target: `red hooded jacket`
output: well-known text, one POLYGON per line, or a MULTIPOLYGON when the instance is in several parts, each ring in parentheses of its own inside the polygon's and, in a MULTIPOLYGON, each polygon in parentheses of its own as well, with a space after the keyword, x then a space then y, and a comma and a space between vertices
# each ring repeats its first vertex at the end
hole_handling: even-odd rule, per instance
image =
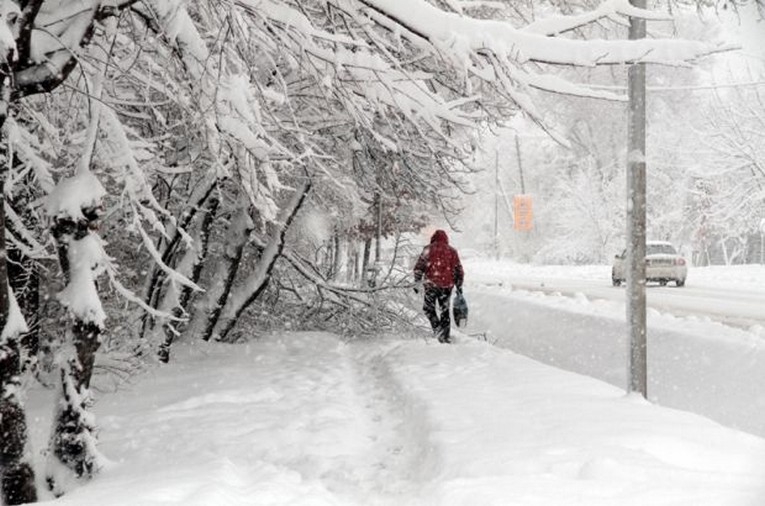
POLYGON ((431 284, 443 288, 461 287, 464 279, 464 272, 457 251, 449 245, 446 231, 438 230, 432 235, 430 244, 424 248, 414 268, 414 276, 415 282, 419 282, 424 276, 426 284, 431 284))

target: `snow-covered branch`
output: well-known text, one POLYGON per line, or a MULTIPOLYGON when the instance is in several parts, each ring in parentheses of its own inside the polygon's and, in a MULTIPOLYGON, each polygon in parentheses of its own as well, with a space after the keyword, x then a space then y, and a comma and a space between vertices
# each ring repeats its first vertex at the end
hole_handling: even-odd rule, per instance
POLYGON ((589 23, 608 15, 637 16, 649 19, 666 19, 665 16, 630 7, 628 0, 616 0, 609 2, 591 14, 582 17, 553 19, 548 26, 542 22, 532 25, 527 29, 518 29, 503 21, 476 19, 443 11, 423 0, 412 0, 405 4, 391 0, 356 0, 401 26, 405 32, 416 35, 410 39, 416 44, 424 40, 435 50, 450 55, 451 61, 461 61, 465 67, 471 66, 473 58, 478 51, 489 51, 503 58, 507 58, 518 63, 536 62, 567 65, 586 66, 640 62, 675 65, 691 63, 697 59, 726 48, 719 45, 693 41, 650 39, 638 41, 586 40, 567 39, 547 36, 589 23))

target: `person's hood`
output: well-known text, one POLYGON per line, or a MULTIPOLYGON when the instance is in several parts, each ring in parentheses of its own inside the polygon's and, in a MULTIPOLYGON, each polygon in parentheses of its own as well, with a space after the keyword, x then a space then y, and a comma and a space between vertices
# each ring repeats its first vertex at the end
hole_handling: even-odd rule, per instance
POLYGON ((431 244, 440 243, 448 244, 448 237, 445 231, 440 229, 435 231, 430 240, 431 244))

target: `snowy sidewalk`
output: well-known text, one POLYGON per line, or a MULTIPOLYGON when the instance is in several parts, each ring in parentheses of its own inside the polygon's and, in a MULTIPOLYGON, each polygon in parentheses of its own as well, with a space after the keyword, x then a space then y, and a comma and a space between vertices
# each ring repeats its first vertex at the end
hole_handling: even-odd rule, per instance
POLYGON ((175 362, 138 379, 136 384, 99 400, 95 411, 102 430, 100 450, 112 461, 96 480, 49 504, 87 506, 386 505, 510 505, 581 506, 617 505, 757 506, 765 503, 765 440, 725 428, 697 416, 650 405, 607 384, 545 366, 502 349, 467 339, 453 347, 405 339, 344 343, 329 333, 282 334, 246 345, 199 345, 177 349, 175 362))
POLYGON ((765 505, 765 440, 725 428, 695 415, 654 406, 603 382, 545 366, 524 357, 481 343, 474 342, 453 347, 421 346, 413 343, 401 346, 390 359, 397 364, 397 376, 412 384, 412 394, 427 401, 431 441, 441 454, 441 461, 429 485, 428 504, 469 505, 657 505, 765 505))

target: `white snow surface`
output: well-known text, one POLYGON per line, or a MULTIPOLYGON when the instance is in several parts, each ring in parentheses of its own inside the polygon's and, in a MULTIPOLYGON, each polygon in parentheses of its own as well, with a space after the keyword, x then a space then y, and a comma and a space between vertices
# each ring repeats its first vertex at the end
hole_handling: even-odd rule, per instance
POLYGON ((9 311, 7 320, 0 334, 0 339, 4 340, 10 337, 16 338, 21 334, 29 330, 23 315, 20 309, 15 295, 12 289, 9 285, 6 285, 9 296, 9 311))
MULTIPOLYGON (((95 409, 100 431, 100 451, 111 460, 96 479, 47 504, 87 506, 218 505, 420 505, 753 506, 765 504, 765 439, 729 428, 700 415, 653 404, 602 381, 546 365, 460 332, 454 345, 441 345, 425 335, 346 340, 325 332, 276 333, 242 345, 179 343, 170 365, 153 368, 116 392, 99 396, 95 409)), ((46 440, 47 393, 32 390, 28 396, 36 454, 46 440)), ((480 279, 498 273, 497 265, 469 263, 466 293, 481 291, 480 279)), ((503 311, 483 312, 483 320, 501 325, 514 310, 511 300, 503 311)), ((507 331, 534 335, 535 329, 506 327, 507 331)), ((715 326, 703 339, 715 340, 715 326)))

